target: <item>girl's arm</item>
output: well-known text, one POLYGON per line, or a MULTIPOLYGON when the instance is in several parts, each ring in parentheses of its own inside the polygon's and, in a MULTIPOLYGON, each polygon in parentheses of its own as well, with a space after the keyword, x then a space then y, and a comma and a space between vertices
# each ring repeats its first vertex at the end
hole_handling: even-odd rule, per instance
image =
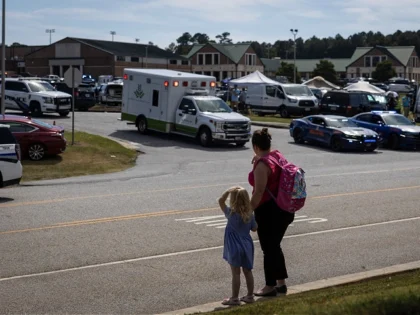
POLYGON ((267 185, 269 169, 268 166, 263 163, 258 163, 254 170, 254 179, 255 183, 254 188, 254 192, 251 198, 251 207, 254 211, 259 204, 262 198, 265 191, 267 185))
POLYGON ((227 208, 226 201, 230 193, 230 190, 226 190, 218 200, 220 208, 223 211, 221 212, 225 212, 226 206, 227 208))

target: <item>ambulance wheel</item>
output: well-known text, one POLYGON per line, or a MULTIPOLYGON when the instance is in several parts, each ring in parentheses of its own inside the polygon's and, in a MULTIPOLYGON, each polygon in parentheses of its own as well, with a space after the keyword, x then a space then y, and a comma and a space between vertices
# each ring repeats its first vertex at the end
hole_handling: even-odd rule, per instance
POLYGON ((147 121, 145 117, 140 117, 138 121, 137 126, 139 133, 144 134, 148 133, 147 132, 147 121))
POLYGON ((203 147, 209 147, 212 141, 212 136, 211 131, 206 127, 204 127, 200 129, 198 136, 200 143, 203 147))

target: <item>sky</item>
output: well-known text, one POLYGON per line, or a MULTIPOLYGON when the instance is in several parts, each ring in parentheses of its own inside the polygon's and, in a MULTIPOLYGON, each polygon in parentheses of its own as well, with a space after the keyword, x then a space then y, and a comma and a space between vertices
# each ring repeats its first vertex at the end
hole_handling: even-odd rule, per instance
POLYGON ((420 15, 420 0, 239 0, 74 0, 70 1, 60 0, 6 0, 6 45, 16 42, 28 45, 48 45, 50 38, 45 29, 56 29, 52 37, 52 43, 67 37, 74 37, 105 40, 111 40, 111 31, 116 31, 114 41, 134 42, 137 37, 142 44, 150 41, 164 49, 185 32, 196 33, 206 33, 212 39, 224 32, 229 32, 234 42, 243 41, 273 42, 292 38, 291 28, 298 29, 298 36, 307 39, 313 36, 322 37, 334 36, 339 33, 344 37, 363 31, 379 31, 388 35, 398 30, 419 30, 420 26, 418 22, 420 15))

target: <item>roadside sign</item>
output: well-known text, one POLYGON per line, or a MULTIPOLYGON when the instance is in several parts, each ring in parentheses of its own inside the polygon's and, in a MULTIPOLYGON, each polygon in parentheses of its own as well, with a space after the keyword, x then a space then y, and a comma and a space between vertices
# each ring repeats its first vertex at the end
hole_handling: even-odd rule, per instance
POLYGON ((77 88, 82 81, 82 74, 80 70, 76 68, 70 67, 64 74, 64 79, 67 86, 71 88, 77 88), (73 76, 73 71, 71 70, 74 70, 74 79, 73 76))

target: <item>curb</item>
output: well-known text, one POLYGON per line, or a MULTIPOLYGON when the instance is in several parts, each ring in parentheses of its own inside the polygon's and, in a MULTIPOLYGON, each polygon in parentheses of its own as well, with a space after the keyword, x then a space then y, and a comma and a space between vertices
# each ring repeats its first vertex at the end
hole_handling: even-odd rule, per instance
POLYGON ((291 125, 284 123, 277 123, 261 122, 257 122, 253 121, 252 120, 251 125, 256 126, 268 127, 272 128, 281 129, 289 129, 289 126, 291 125))
MULTIPOLYGON (((288 295, 306 292, 316 290, 352 283, 358 282, 365 280, 398 273, 413 270, 420 269, 420 261, 417 261, 408 263, 396 265, 379 269, 347 275, 324 279, 304 284, 293 286, 288 288, 288 295)), ((223 306, 219 300, 218 302, 210 303, 184 309, 169 312, 160 314, 158 315, 183 315, 196 313, 209 312, 226 308, 230 306, 223 306)), ((257 298, 257 301, 262 298, 257 298)), ((266 298, 261 299, 266 300, 266 298)))

